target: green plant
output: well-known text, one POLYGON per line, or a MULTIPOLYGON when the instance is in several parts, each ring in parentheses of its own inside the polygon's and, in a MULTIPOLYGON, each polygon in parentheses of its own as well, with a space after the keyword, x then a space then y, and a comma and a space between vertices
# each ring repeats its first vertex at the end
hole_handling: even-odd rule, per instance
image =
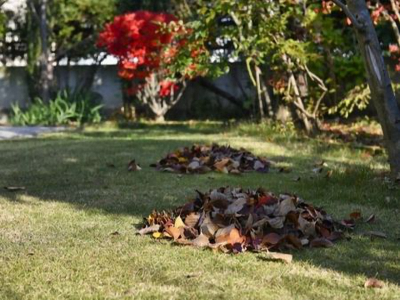
POLYGON ((79 94, 69 93, 66 91, 58 93, 55 99, 51 100, 48 104, 44 103, 41 99, 37 98, 34 101, 25 111, 17 104, 12 104, 12 113, 11 120, 12 124, 25 126, 30 125, 43 125, 47 126, 56 125, 63 125, 76 124, 80 125, 86 123, 97 123, 101 121, 101 116, 100 111, 103 106, 98 104, 94 101, 89 93, 79 94))
POLYGON ((371 97, 370 89, 367 84, 362 84, 356 86, 348 92, 346 96, 335 106, 329 109, 327 113, 332 114, 339 113, 343 118, 348 118, 351 113, 357 108, 358 110, 362 110, 366 109, 370 101, 371 97))

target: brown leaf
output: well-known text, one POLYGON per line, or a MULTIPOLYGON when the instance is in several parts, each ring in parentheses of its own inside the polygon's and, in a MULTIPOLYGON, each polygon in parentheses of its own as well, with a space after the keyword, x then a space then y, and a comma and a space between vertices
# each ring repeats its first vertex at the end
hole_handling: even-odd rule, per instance
POLYGON ((367 288, 383 288, 384 286, 384 282, 381 281, 375 278, 370 278, 364 283, 364 287, 367 288))
POLYGON ((300 215, 298 219, 299 227, 303 234, 308 237, 311 236, 315 236, 316 234, 316 229, 315 222, 309 222, 306 220, 300 215))
POLYGON ((342 238, 343 237, 343 233, 338 231, 333 231, 329 236, 328 238, 327 236, 327 239, 333 242, 342 238))
POLYGON ((242 173, 237 169, 233 169, 229 171, 230 174, 237 175, 241 175, 242 173))
POLYGON ((137 232, 138 234, 143 235, 155 232, 158 232, 160 228, 160 225, 156 224, 157 225, 148 226, 144 228, 143 228, 137 232))
POLYGON ((185 222, 184 222, 187 226, 191 227, 195 227, 197 224, 199 220, 200 216, 200 214, 196 213, 190 213, 187 217, 186 215, 185 222))
POLYGON ((296 209, 296 207, 294 203, 294 199, 292 197, 288 197, 279 203, 278 211, 276 215, 279 216, 286 217, 287 214, 291 211, 297 210, 296 209))
POLYGON ((200 228, 201 233, 207 236, 208 237, 213 237, 215 233, 219 228, 216 224, 212 222, 209 216, 207 216, 204 220, 200 228))
POLYGON ((202 234, 200 234, 197 238, 192 241, 193 246, 200 247, 206 247, 210 245, 208 237, 202 234))
POLYGON ((221 172, 226 173, 226 167, 229 163, 231 159, 229 158, 225 158, 215 163, 214 166, 215 167, 217 171, 221 172))
POLYGON ((181 234, 182 238, 189 239, 196 239, 199 234, 199 233, 195 228, 191 227, 184 227, 186 228, 180 228, 181 232, 181 234), (182 229, 183 229, 183 233, 182 234, 182 229))
POLYGON ((269 258, 282 261, 287 263, 290 264, 292 262, 293 258, 294 257, 290 254, 288 254, 273 252, 268 252, 267 255, 269 258))
POLYGON ((334 244, 329 240, 325 238, 315 238, 317 239, 313 239, 310 244, 310 247, 315 248, 319 247, 328 248, 333 246, 334 244))
POLYGON ((302 248, 302 243, 299 238, 298 238, 292 234, 289 234, 285 236, 285 242, 293 246, 298 249, 302 248))
POLYGON ((350 218, 354 220, 359 220, 361 217, 361 212, 357 211, 354 211, 356 212, 353 212, 350 214, 350 218))
POLYGON ((331 178, 331 177, 333 174, 333 170, 329 170, 329 172, 328 170, 324 177, 327 179, 331 178))
POLYGON ((110 233, 110 235, 114 236, 118 236, 121 234, 117 231, 110 233))
POLYGON ((229 244, 233 245, 237 243, 243 243, 245 238, 241 236, 238 230, 231 225, 231 226, 219 230, 216 234, 216 238, 215 240, 216 244, 229 244))
POLYGON ((131 160, 128 165, 128 171, 131 171, 129 172, 134 171, 141 170, 141 167, 137 164, 135 160, 131 160))
POLYGON ((273 245, 274 245, 278 244, 282 237, 279 234, 275 233, 270 233, 263 237, 262 244, 273 245))

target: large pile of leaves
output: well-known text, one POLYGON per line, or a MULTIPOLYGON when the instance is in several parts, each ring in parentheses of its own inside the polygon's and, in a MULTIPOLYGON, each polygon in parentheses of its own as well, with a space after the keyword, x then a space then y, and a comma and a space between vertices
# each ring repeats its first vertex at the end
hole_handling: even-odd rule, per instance
POLYGON ((307 203, 297 196, 289 194, 276 195, 261 188, 254 190, 244 190, 240 188, 223 187, 218 189, 213 189, 206 193, 197 192, 195 199, 170 212, 159 212, 155 211, 146 218, 144 227, 139 231, 140 235, 151 234, 156 238, 169 238, 180 244, 190 245, 198 247, 207 247, 228 252, 240 253, 247 250, 256 251, 282 250, 287 248, 298 249, 304 247, 332 247, 334 242, 343 236, 342 230, 347 228, 351 225, 335 222, 324 210, 307 203))
POLYGON ((231 146, 219 146, 217 143, 210 146, 204 145, 194 145, 190 147, 183 147, 169 154, 157 163, 150 165, 160 171, 190 174, 197 173, 204 173, 214 171, 230 174, 240 174, 244 172, 255 171, 265 173, 269 171, 270 166, 270 162, 264 158, 256 156, 250 152, 242 148, 238 150, 230 147, 231 146))

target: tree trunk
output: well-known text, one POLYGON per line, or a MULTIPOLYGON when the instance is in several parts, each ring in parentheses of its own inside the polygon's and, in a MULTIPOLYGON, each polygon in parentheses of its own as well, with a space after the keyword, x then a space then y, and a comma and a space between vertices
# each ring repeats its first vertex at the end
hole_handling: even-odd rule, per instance
POLYGON ((47 13, 47 7, 48 3, 47 0, 41 0, 39 10, 39 24, 40 34, 41 48, 41 52, 39 60, 40 66, 40 95, 43 101, 46 103, 50 100, 50 93, 51 85, 53 81, 54 72, 54 68, 51 59, 51 50, 48 44, 49 41, 47 13))
POLYGON ((385 142, 388 154, 392 174, 394 179, 400 180, 400 109, 392 88, 391 82, 383 58, 382 53, 375 29, 370 16, 365 0, 348 0, 347 3, 349 14, 354 16, 354 25, 359 47, 364 63, 367 75, 368 82, 371 92, 371 99, 377 111, 379 120, 383 130, 385 142))

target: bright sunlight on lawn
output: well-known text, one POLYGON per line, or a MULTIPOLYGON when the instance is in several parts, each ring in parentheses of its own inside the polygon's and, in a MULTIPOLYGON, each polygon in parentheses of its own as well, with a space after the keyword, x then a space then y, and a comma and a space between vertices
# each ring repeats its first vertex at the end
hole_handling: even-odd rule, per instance
POLYGON ((182 125, 144 125, 129 129, 104 128, 75 132, 53 134, 43 138, 0 142, 0 299, 105 299, 122 298, 153 299, 157 298, 184 299, 400 299, 400 264, 399 189, 385 182, 383 173, 388 169, 383 154, 371 156, 364 148, 325 139, 313 140, 292 136, 288 133, 276 133, 267 127, 252 125, 230 128, 202 123, 196 126, 182 125), (333 248, 289 251, 294 257, 292 265, 268 260, 265 254, 249 253, 230 255, 175 245, 168 241, 135 235, 136 228, 153 209, 171 209, 184 203, 195 194, 195 188, 203 191, 227 185, 248 188, 264 187, 270 191, 296 193, 310 203, 323 207, 338 220, 348 218, 349 213, 359 209, 364 219, 373 213, 377 217, 374 223, 359 222, 350 240, 339 241, 333 248), (246 148, 256 154, 265 156, 278 164, 268 175, 251 173, 238 176, 213 173, 182 176, 156 171, 148 166, 178 147, 213 142, 246 148), (314 163, 324 159, 333 173, 329 178, 313 173, 314 163), (364 283, 368 277, 376 277, 386 283, 383 289, 365 289, 364 283), (144 170, 128 173, 126 164, 132 159, 136 159, 144 170), (385 232, 387 239, 366 237, 363 233, 371 230, 385 232), (14 192, 5 190, 5 186, 23 186, 27 190, 14 192), (278 172, 279 167, 289 168, 291 172, 278 172))

